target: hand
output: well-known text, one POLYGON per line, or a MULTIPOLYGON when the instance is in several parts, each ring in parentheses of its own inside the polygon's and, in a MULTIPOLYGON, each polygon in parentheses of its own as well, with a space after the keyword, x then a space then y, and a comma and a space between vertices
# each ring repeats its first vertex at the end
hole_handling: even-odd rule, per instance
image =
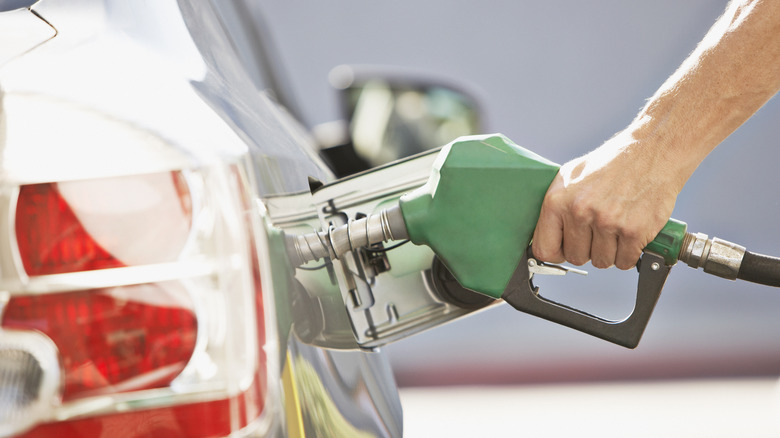
POLYGON ((533 239, 533 254, 541 260, 554 263, 566 261, 579 266, 590 260, 595 268, 607 268, 614 265, 621 269, 629 269, 635 266, 644 247, 655 238, 671 215, 678 194, 688 176, 677 175, 673 163, 665 163, 656 153, 658 148, 653 145, 641 144, 625 132, 616 136, 597 149, 562 166, 546 194, 533 239))

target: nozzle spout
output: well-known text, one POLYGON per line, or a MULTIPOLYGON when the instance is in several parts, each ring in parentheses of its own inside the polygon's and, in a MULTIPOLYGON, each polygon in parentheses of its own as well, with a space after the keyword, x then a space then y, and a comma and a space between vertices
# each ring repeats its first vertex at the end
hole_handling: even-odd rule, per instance
POLYGON ((409 238, 405 222, 399 206, 392 207, 360 219, 350 221, 346 224, 336 227, 331 225, 327 230, 299 235, 286 235, 287 251, 291 261, 297 266, 325 257, 335 259, 348 252, 377 243, 393 240, 403 240, 409 238))

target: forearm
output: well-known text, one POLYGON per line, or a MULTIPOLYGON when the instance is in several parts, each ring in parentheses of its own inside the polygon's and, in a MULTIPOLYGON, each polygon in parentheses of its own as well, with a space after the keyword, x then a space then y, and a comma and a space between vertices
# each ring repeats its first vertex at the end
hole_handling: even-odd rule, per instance
POLYGON ((696 49, 681 66, 662 86, 650 100, 627 130, 638 143, 654 145, 652 153, 665 162, 674 185, 678 192, 705 156, 743 123, 780 89, 780 2, 773 0, 733 2, 696 49))

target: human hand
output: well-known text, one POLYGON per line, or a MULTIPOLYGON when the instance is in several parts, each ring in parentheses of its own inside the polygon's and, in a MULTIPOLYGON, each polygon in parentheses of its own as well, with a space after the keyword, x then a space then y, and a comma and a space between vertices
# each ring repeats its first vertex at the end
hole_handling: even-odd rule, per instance
POLYGON ((533 254, 541 260, 553 263, 568 262, 579 266, 590 260, 595 268, 607 268, 613 265, 621 269, 629 269, 635 266, 644 247, 655 238, 670 217, 678 194, 688 175, 680 176, 675 166, 659 158, 657 148, 637 142, 626 132, 614 137, 595 150, 563 165, 546 193, 533 239, 533 254))

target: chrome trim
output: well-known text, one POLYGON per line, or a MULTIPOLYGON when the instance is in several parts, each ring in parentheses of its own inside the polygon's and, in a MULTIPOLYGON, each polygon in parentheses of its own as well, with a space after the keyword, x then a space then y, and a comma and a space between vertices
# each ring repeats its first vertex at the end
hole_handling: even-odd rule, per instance
MULTIPOLYGON (((169 281, 210 276, 216 273, 214 263, 208 260, 200 260, 196 261, 174 262, 142 266, 122 267, 70 273, 46 275, 29 277, 26 283, 10 281, 0 281, 0 289, 12 291, 16 294, 44 294, 113 287, 169 281)), ((236 261, 232 260, 235 267, 236 261)))

